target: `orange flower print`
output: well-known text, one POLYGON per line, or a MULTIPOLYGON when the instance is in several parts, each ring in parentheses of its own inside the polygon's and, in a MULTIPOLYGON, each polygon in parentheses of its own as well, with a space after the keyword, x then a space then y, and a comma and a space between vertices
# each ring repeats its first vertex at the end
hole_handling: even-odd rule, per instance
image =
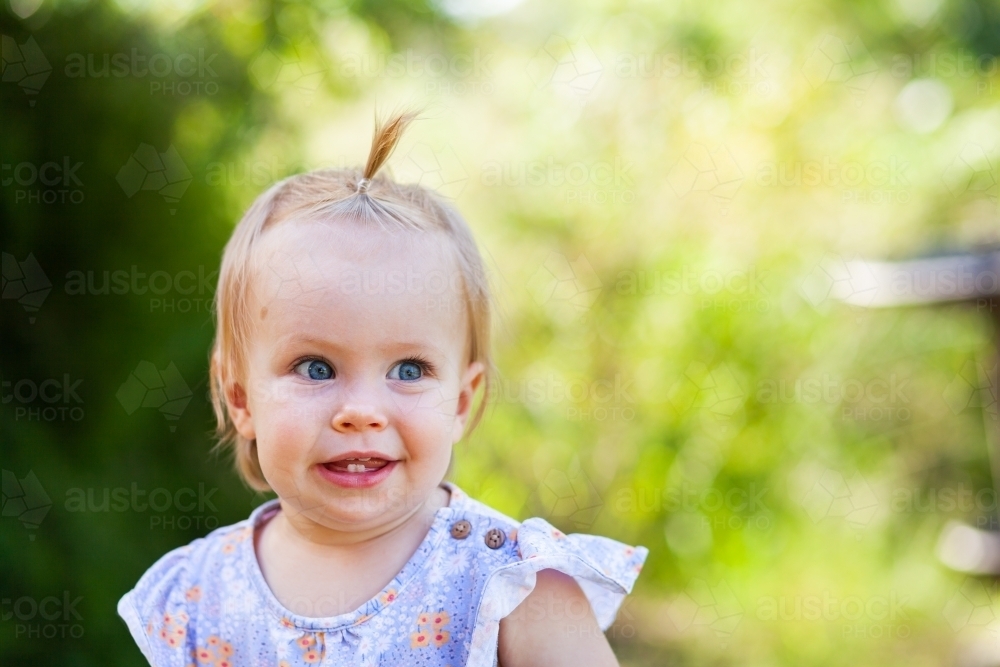
POLYGON ((510 531, 509 530, 508 536, 511 541, 516 541, 518 529, 516 528, 515 528, 510 531))
POLYGON ((631 556, 634 552, 634 547, 630 546, 629 546, 625 548, 624 552, 626 556, 631 556))
POLYGON ((199 663, 206 665, 210 664, 214 667, 234 667, 234 663, 232 659, 233 652, 233 648, 230 642, 224 641, 216 635, 211 635, 206 641, 206 646, 196 648, 195 655, 199 663))
POLYGON ((291 667, 290 663, 286 660, 282 660, 278 662, 278 667, 291 667))
POLYGON ((199 601, 201 597, 201 590, 199 586, 195 585, 190 588, 185 594, 186 600, 193 602, 199 601))
POLYGON ((418 632, 411 634, 411 648, 415 648, 429 646, 429 641, 433 641, 434 645, 439 648, 448 642, 450 638, 450 632, 442 628, 450 622, 450 614, 446 611, 442 610, 435 613, 420 613, 417 617, 418 632))
POLYGON ((310 663, 310 664, 319 662, 321 658, 319 651, 312 649, 303 654, 303 659, 306 663, 310 663))
POLYGON ((303 649, 309 649, 315 643, 315 639, 310 635, 306 634, 296 640, 296 644, 303 649))
POLYGON ((225 544, 221 549, 223 553, 228 555, 234 553, 236 548, 234 544, 231 542, 225 544))
POLYGON ((286 617, 282 617, 280 620, 280 624, 285 628, 294 628, 294 625, 291 620, 286 617))
POLYGON ((380 596, 381 602, 384 604, 388 604, 392 602, 396 599, 397 595, 397 591, 394 589, 389 589, 380 596))
POLYGON ((552 536, 556 539, 564 539, 565 537, 564 533, 563 533, 559 530, 554 528, 551 532, 552 536))

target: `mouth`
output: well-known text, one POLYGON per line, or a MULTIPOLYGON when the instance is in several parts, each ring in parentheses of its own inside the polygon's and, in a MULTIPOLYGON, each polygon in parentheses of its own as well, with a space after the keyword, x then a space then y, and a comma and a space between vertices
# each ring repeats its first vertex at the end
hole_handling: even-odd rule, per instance
POLYGON ((346 455, 320 464, 318 468, 321 477, 338 486, 349 488, 365 488, 375 486, 387 479, 394 468, 399 462, 377 452, 350 452, 346 455))
POLYGON ((383 468, 393 462, 393 460, 379 457, 348 457, 324 463, 322 467, 334 472, 345 472, 358 474, 378 470, 383 468))

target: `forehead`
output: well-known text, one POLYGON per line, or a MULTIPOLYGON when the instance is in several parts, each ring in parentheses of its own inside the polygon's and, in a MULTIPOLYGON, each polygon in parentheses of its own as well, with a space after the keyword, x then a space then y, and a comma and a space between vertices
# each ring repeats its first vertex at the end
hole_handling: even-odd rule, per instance
POLYGON ((405 342, 432 345, 444 352, 460 354, 466 333, 463 282, 449 242, 443 233, 366 229, 355 223, 291 220, 266 230, 255 252, 252 314, 260 332, 280 337, 300 336, 327 340, 355 348, 386 347, 405 342))

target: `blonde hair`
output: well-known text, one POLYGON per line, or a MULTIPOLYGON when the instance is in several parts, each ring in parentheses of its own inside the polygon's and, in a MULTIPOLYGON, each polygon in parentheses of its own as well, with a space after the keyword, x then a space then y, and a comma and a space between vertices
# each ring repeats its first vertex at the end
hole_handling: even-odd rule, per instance
POLYGON ((226 395, 246 378, 246 352, 252 333, 251 290, 254 268, 254 251, 264 230, 291 218, 320 217, 327 221, 353 220, 367 227, 377 226, 389 232, 400 229, 443 233, 450 241, 462 280, 468 320, 467 346, 469 363, 480 361, 484 366, 484 394, 463 436, 475 429, 483 416, 495 372, 490 347, 492 300, 485 268, 469 226, 459 213, 434 193, 418 185, 402 185, 378 173, 398 143, 403 131, 418 116, 415 110, 393 114, 385 123, 377 120, 370 152, 364 169, 326 169, 295 175, 273 185, 253 202, 236 227, 223 253, 214 305, 217 329, 210 362, 210 385, 220 447, 232 447, 237 470, 248 485, 256 490, 270 490, 259 465, 256 442, 240 436, 227 410, 226 395))

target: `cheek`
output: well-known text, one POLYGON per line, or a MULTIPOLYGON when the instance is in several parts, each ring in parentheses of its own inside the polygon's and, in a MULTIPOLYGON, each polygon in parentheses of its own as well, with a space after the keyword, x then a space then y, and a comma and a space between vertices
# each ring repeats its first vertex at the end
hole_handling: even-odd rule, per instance
POLYGON ((418 401, 397 413, 395 419, 396 427, 407 446, 411 456, 429 460, 443 458, 447 460, 450 455, 451 444, 450 437, 454 423, 457 400, 450 400, 443 403, 426 401, 426 395, 423 401, 418 401))
POLYGON ((258 453, 262 467, 279 467, 285 462, 302 458, 316 444, 319 434, 327 420, 328 405, 320 399, 316 391, 292 382, 276 381, 263 388, 254 398, 254 422, 257 434, 258 453))

